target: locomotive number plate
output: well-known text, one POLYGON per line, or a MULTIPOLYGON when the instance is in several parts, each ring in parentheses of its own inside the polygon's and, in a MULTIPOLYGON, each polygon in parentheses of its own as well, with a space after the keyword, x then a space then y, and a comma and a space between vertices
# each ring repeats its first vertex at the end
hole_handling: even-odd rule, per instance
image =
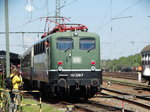
POLYGON ((81 57, 73 57, 73 60, 72 58, 73 63, 81 63, 81 57))
POLYGON ((70 74, 71 77, 83 77, 84 76, 83 73, 78 73, 74 74, 70 74))

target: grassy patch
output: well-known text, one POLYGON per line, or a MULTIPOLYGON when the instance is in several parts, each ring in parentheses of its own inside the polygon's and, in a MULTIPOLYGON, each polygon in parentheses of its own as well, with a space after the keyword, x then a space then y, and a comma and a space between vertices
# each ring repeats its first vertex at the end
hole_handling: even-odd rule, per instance
MULTIPOLYGON (((65 111, 57 109, 53 107, 49 104, 42 103, 42 112, 65 112, 65 111)), ((23 106, 23 112, 40 112, 40 106, 23 106)), ((35 104, 40 103, 38 101, 31 99, 23 99, 22 103, 25 104, 35 104)))
MULTIPOLYGON (((42 103, 42 112, 65 112, 65 110, 61 110, 58 108, 52 106, 52 105, 44 103, 42 103)), ((40 106, 39 105, 37 106, 23 106, 23 109, 22 107, 23 112, 40 112, 40 106)), ((23 98, 22 103, 23 104, 39 104, 39 101, 33 99, 23 98)), ((3 90, 3 88, 0 88, 0 90, 3 90)))

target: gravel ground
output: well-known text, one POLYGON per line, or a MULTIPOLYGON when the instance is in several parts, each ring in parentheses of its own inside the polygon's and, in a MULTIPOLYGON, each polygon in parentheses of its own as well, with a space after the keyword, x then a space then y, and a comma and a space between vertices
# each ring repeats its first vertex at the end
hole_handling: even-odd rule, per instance
MULTIPOLYGON (((110 106, 124 107, 126 109, 133 110, 135 112, 150 112, 150 110, 143 108, 139 106, 134 105, 126 102, 123 102, 123 101, 112 98, 100 98, 94 97, 96 98, 92 98, 88 100, 94 100, 99 102, 103 104, 112 105, 110 106)), ((131 87, 115 84, 110 84, 112 85, 108 86, 107 82, 103 82, 103 87, 111 89, 117 90, 128 93, 132 94, 143 95, 150 95, 150 91, 142 91, 134 90, 133 87, 131 87)), ((58 103, 56 104, 50 104, 52 105, 60 110, 64 111, 65 112, 66 109, 65 106, 58 103)), ((124 80, 128 81, 132 83, 137 83, 141 84, 138 81, 134 80, 123 79, 113 78, 109 78, 115 80, 120 80, 124 81, 124 80)), ((74 110, 74 112, 83 112, 85 111, 79 110, 74 110)), ((146 84, 147 86, 147 83, 143 83, 142 81, 142 84, 146 84)), ((136 100, 135 98, 134 100, 136 100)))
MULTIPOLYGON (((150 112, 150 110, 143 108, 139 106, 134 105, 126 102, 123 102, 123 101, 112 98, 91 98, 91 100, 95 100, 104 104, 108 104, 114 106, 120 107, 124 107, 125 109, 129 109, 134 111, 137 112, 150 112)), ((132 94, 143 95, 150 95, 150 91, 142 91, 134 90, 133 87, 131 87, 115 84, 110 84, 112 85, 108 86, 107 82, 103 82, 103 87, 111 89, 117 90, 128 93, 132 94)), ((128 81, 132 83, 139 83, 138 81, 134 80, 128 80, 127 78, 127 82, 128 81)), ((116 79, 119 80, 124 80, 126 79, 116 79)), ((132 99, 136 100, 135 98, 132 99)), ((146 84, 148 83, 143 83, 146 84)), ((149 104, 150 106, 150 103, 149 104)))

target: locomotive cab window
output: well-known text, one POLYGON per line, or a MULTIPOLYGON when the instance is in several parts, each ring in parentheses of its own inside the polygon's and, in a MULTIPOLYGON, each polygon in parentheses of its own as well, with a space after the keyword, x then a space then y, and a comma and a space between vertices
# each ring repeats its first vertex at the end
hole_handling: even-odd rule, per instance
POLYGON ((73 49, 73 39, 69 38, 60 38, 58 39, 57 40, 57 49, 62 50, 73 49))
POLYGON ((150 54, 148 54, 148 64, 150 64, 150 54))
POLYGON ((82 40, 81 38, 79 42, 80 46, 80 49, 83 50, 94 50, 95 48, 95 41, 96 43, 95 39, 91 38, 82 38, 82 40))

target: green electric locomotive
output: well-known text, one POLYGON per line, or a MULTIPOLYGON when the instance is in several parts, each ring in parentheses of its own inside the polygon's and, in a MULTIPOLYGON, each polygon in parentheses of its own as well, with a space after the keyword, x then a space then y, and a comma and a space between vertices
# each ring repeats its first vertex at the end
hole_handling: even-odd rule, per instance
POLYGON ((93 97, 95 93, 101 90, 102 78, 102 73, 100 67, 100 42, 98 34, 87 32, 87 27, 83 25, 79 24, 61 24, 56 27, 50 32, 43 35, 41 40, 36 43, 32 46, 23 54, 21 62, 22 74, 23 79, 26 87, 29 87, 39 89, 52 95, 56 95, 62 97, 84 98, 88 98, 93 97))

